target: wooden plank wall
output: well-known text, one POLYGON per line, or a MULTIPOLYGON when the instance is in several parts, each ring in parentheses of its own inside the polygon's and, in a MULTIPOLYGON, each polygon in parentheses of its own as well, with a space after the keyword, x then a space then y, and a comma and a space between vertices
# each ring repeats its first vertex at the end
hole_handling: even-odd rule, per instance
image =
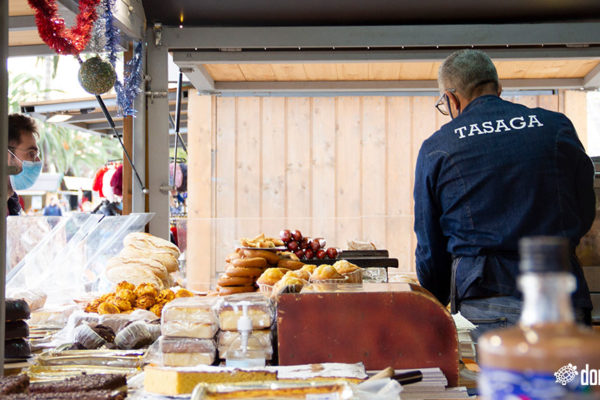
MULTIPOLYGON (((198 101, 202 96, 190 93, 190 130, 188 136, 190 151, 188 232, 188 248, 194 247, 195 256, 188 256, 188 269, 204 270, 204 278, 194 275, 195 282, 205 282, 210 278, 214 282, 215 273, 225 269, 224 257, 234 249, 237 239, 260 234, 277 235, 281 228, 299 229, 306 235, 326 237, 329 245, 345 248, 347 239, 370 239, 380 248, 387 248, 392 256, 399 259, 400 271, 413 271, 416 241, 413 231, 413 206, 412 191, 416 158, 422 142, 448 120, 434 109, 436 98, 431 96, 308 97, 220 97, 207 101, 198 101), (190 229, 189 224, 202 225, 210 215, 212 228, 210 240, 206 238, 206 229, 190 229), (213 184, 209 183, 208 170, 213 184)), ((538 96, 524 96, 509 99, 532 107, 539 106, 554 110, 568 111, 584 142, 586 137, 584 97, 578 92, 562 92, 558 95, 538 96)))

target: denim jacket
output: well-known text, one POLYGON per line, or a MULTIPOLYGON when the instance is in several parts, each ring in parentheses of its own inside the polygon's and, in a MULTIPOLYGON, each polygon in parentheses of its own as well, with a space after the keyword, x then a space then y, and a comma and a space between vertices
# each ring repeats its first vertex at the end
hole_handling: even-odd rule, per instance
MULTIPOLYGON (((458 299, 496 295, 520 296, 516 283, 519 262, 518 242, 523 236, 546 235, 568 237, 574 250, 582 237, 590 228, 595 216, 595 197, 593 189, 594 168, 581 143, 571 122, 565 115, 538 108, 530 108, 503 100, 497 96, 487 95, 477 98, 467 105, 461 114, 424 141, 417 159, 414 193, 415 213, 415 230, 418 242, 416 250, 416 268, 420 283, 446 305, 449 301, 452 257, 461 257, 456 276, 458 299)), ((588 287, 573 251, 571 264, 578 286, 573 298, 575 307, 592 308, 588 287)))

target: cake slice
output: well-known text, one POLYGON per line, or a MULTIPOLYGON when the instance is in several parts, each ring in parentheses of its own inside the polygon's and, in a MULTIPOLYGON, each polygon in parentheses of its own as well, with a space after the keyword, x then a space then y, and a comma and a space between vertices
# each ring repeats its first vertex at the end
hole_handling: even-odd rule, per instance
POLYGON ((171 396, 183 394, 190 394, 198 383, 225 383, 275 381, 277 377, 275 370, 261 369, 250 369, 246 370, 230 368, 203 366, 199 366, 192 368, 176 368, 152 366, 145 366, 144 388, 146 392, 171 396))

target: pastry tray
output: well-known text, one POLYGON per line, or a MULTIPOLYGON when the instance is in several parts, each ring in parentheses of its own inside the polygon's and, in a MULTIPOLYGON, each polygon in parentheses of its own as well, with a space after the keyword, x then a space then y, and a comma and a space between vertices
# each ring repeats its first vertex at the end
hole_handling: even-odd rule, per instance
POLYGON ((142 368, 146 352, 143 350, 102 350, 75 350, 53 351, 47 351, 41 354, 37 358, 37 364, 41 366, 57 366, 80 365, 109 367, 126 368, 142 368))
POLYGON ((61 380, 71 377, 78 376, 83 373, 92 374, 124 374, 129 377, 137 374, 141 372, 141 368, 135 368, 115 367, 91 365, 57 365, 53 366, 39 365, 35 365, 28 368, 26 372, 32 382, 52 381, 61 380))

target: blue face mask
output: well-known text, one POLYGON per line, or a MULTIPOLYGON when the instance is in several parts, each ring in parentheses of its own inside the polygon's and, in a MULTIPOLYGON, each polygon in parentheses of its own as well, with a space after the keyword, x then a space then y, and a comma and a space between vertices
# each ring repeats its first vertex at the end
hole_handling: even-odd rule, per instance
POLYGON ((30 161, 22 161, 22 172, 16 175, 10 175, 10 180, 12 187, 15 191, 28 189, 36 182, 41 172, 42 166, 42 161, 36 161, 34 162, 30 161))

